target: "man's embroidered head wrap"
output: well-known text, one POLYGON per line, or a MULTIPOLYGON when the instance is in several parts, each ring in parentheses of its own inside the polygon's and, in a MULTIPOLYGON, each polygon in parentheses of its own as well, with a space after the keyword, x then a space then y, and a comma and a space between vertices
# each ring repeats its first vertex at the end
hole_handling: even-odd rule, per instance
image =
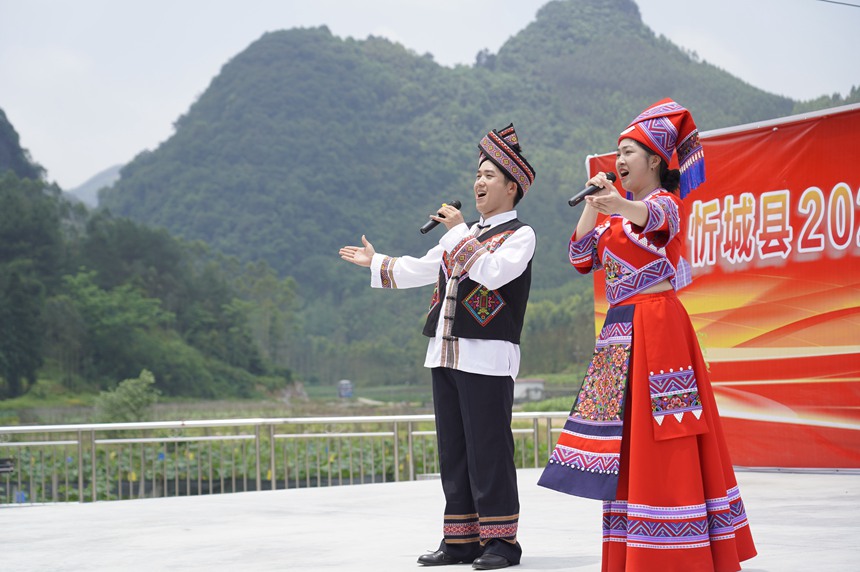
POLYGON ((689 111, 669 98, 666 98, 650 106, 635 118, 620 135, 618 141, 628 138, 634 139, 659 155, 669 164, 674 152, 677 151, 679 168, 681 174, 680 195, 682 199, 691 191, 705 181, 705 170, 703 149, 699 140, 699 132, 689 111))
POLYGON ((524 196, 535 179, 535 171, 523 156, 513 124, 510 124, 502 130, 491 130, 478 144, 480 150, 479 165, 487 158, 491 161, 517 183, 524 196))

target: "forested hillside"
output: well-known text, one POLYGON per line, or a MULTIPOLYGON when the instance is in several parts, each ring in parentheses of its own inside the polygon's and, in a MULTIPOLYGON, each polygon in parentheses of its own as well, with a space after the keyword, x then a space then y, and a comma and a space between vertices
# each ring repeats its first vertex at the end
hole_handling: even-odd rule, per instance
MULTIPOLYGON (((584 155, 613 148, 614 137, 643 106, 669 94, 694 110, 703 130, 790 114, 793 103, 788 99, 767 94, 691 57, 644 27, 632 0, 580 0, 548 3, 529 26, 508 41, 497 54, 483 54, 476 66, 447 69, 384 39, 340 40, 324 28, 270 32, 230 61, 188 112, 176 122, 176 134, 155 151, 143 154, 124 169, 120 182, 101 199, 112 212, 164 227, 182 236, 197 238, 244 259, 260 257, 316 292, 332 287, 319 266, 332 264, 331 253, 363 231, 380 240, 397 239, 396 249, 422 251, 430 240, 415 233, 417 224, 442 200, 457 197, 469 206, 477 140, 488 130, 513 120, 538 175, 533 195, 521 207, 523 217, 537 224, 540 237, 552 242, 562 239, 573 216, 558 207, 584 181, 584 155), (612 21, 615 34, 607 41, 604 23, 612 21)), ((537 261, 538 287, 558 286, 567 279, 566 269, 556 267, 557 256, 537 261)))
POLYGON ((32 161, 27 151, 20 146, 20 137, 2 109, 0 109, 0 175, 5 171, 23 178, 40 178, 44 172, 43 168, 32 161))
POLYGON ((166 232, 105 213, 90 214, 83 205, 68 203, 57 186, 43 181, 42 171, 20 147, 17 133, 0 109, 0 220, 0 399, 18 397, 39 386, 38 379, 52 379, 54 387, 87 392, 111 389, 121 380, 137 376, 145 367, 155 374, 157 388, 167 396, 246 397, 275 390, 291 382, 290 370, 275 365, 280 360, 277 351, 295 322, 293 281, 279 279, 265 264, 240 265, 237 260, 214 254, 203 243, 184 243, 166 232))
POLYGON ((551 1, 538 12, 537 19, 503 45, 497 54, 481 52, 474 66, 443 67, 384 39, 341 40, 322 27, 268 33, 226 64, 208 88, 177 123, 175 135, 154 151, 143 153, 122 170, 121 178, 100 200, 110 211, 206 244, 246 261, 263 259, 282 275, 296 279, 302 310, 302 337, 284 353, 287 365, 304 375, 332 381, 342 376, 364 382, 413 382, 422 378, 423 341, 417 333, 430 291, 415 293, 371 292, 367 272, 343 264, 335 254, 342 244, 356 244, 364 232, 379 251, 392 254, 421 254, 435 242, 437 235, 420 236, 416 229, 441 201, 461 199, 468 219, 475 216, 471 186, 480 136, 513 120, 525 151, 537 171, 537 181, 519 209, 521 218, 535 226, 539 243, 534 268, 534 292, 524 339, 524 374, 560 371, 589 352, 593 334, 590 280, 575 276, 566 261, 567 238, 579 212, 566 206, 566 199, 583 185, 585 155, 611 149, 620 130, 645 106, 669 94, 693 110, 703 130, 791 114, 793 101, 761 91, 688 54, 645 27, 632 0, 551 1), (613 22, 613 35, 607 38, 605 22, 613 22))

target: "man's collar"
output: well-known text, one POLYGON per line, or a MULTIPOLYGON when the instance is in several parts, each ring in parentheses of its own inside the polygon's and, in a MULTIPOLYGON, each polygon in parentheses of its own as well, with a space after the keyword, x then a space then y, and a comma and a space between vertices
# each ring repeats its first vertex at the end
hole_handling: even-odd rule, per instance
POLYGON ((517 218, 516 210, 511 210, 491 217, 485 220, 482 216, 478 223, 481 227, 492 227, 517 218))

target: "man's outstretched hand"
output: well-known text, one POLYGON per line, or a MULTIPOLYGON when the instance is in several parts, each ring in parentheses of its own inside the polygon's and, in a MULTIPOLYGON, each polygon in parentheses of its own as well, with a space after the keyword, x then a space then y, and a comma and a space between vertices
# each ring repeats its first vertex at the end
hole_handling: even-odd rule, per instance
POLYGON ((372 244, 366 239, 365 235, 362 235, 361 239, 364 246, 363 247, 353 246, 344 246, 339 250, 339 254, 342 259, 360 266, 369 267, 375 251, 372 244))

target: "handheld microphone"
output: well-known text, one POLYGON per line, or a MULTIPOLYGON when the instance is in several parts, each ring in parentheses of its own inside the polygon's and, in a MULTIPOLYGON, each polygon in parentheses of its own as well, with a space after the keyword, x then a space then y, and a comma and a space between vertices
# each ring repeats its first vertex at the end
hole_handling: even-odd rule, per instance
MULTIPOLYGON (((419 229, 421 234, 425 234, 437 226, 440 222, 433 220, 429 220, 419 229)), ((458 200, 453 200, 446 204, 460 210, 461 204, 462 203, 458 200)))
MULTIPOLYGON (((573 207, 580 203, 585 197, 594 193, 603 188, 595 185, 590 185, 572 197, 568 202, 569 206, 573 207)), ((606 172, 606 179, 613 183, 616 180, 616 176, 614 172, 606 172)))

